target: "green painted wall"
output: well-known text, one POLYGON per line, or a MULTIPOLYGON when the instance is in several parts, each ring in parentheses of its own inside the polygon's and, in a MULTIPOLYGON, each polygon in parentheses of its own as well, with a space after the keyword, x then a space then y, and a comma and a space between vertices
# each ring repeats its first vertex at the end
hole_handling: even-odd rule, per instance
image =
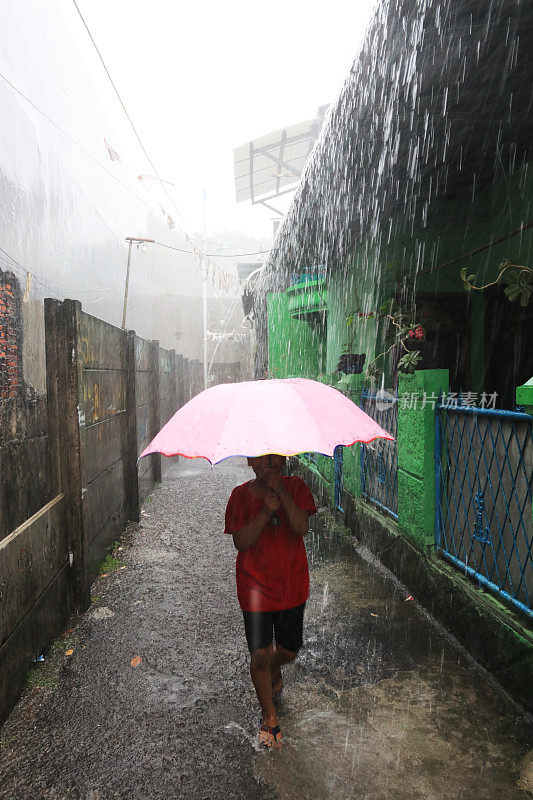
POLYGON ((307 322, 292 317, 289 310, 290 298, 285 292, 267 294, 269 371, 270 377, 277 377, 281 378, 298 376, 314 378, 323 371, 325 360, 325 337, 307 322))
MULTIPOLYGON (((358 316, 362 314, 369 315, 378 311, 380 305, 378 287, 373 270, 376 263, 363 244, 355 255, 351 264, 331 274, 328 285, 328 324, 327 347, 327 375, 334 374, 341 352, 366 353, 366 363, 372 360, 376 352, 376 344, 377 322, 374 318, 358 316), (351 325, 347 323, 347 317, 352 317, 353 321, 351 325)), ((379 263, 376 268, 380 270, 379 263)))
POLYGON ((431 546, 434 542, 435 520, 435 413, 432 402, 426 400, 448 391, 448 372, 444 370, 423 370, 410 375, 401 375, 399 383, 398 435, 398 525, 401 532, 419 547, 431 546), (408 402, 403 405, 402 397, 407 397, 408 402))

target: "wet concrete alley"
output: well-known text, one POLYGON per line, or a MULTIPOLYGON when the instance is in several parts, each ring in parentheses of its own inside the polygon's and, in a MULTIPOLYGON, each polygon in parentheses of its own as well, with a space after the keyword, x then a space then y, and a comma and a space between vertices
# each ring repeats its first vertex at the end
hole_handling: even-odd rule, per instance
POLYGON ((108 574, 93 585, 91 606, 30 675, 30 686, 0 733, 0 798, 8 800, 87 800, 183 798, 213 800, 235 798, 399 800, 436 799, 518 800, 530 796, 532 760, 529 721, 490 677, 473 663, 388 573, 361 555, 325 509, 314 517, 307 544, 311 575, 311 595, 307 606, 304 649, 296 663, 284 669, 285 687, 277 706, 285 743, 280 751, 266 752, 256 749, 259 714, 248 671, 248 657, 235 586, 235 552, 231 538, 223 534, 224 509, 232 487, 252 477, 244 461, 232 460, 212 469, 203 462, 183 461, 173 467, 145 505, 140 525, 129 528, 108 574))

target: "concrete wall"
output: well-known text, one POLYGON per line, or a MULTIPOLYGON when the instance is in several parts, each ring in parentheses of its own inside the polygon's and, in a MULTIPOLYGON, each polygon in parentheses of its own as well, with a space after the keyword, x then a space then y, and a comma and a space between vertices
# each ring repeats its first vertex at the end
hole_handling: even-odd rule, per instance
POLYGON ((80 311, 78 316, 79 418, 83 526, 85 533, 87 570, 89 575, 94 575, 105 556, 108 547, 123 529, 128 518, 127 498, 128 464, 127 366, 126 361, 126 333, 80 311))
MULTIPOLYGON (((139 520, 140 505, 162 474, 162 457, 156 454, 137 463, 140 452, 175 411, 203 388, 202 363, 188 360, 139 337, 83 312, 78 301, 47 300, 45 318, 47 397, 34 403, 26 400, 24 386, 13 386, 14 396, 1 399, 0 500, 1 519, 0 538, 0 723, 9 712, 23 687, 32 656, 43 651, 62 630, 72 612, 86 609, 90 599, 90 587, 105 557, 129 520, 139 520), (14 422, 26 418, 28 427, 21 432, 14 422)), ((220 364, 217 377, 225 382, 242 377, 241 364, 220 364)))
POLYGON ((41 653, 58 634, 73 609, 70 589, 71 581, 67 531, 64 519, 64 494, 59 494, 0 542, 0 723, 13 706, 24 683, 27 668, 35 655, 41 653))
POLYGON ((48 502, 51 498, 48 464, 48 424, 46 398, 38 394, 24 379, 22 366, 23 338, 22 290, 14 273, 0 271, 0 540, 48 502))

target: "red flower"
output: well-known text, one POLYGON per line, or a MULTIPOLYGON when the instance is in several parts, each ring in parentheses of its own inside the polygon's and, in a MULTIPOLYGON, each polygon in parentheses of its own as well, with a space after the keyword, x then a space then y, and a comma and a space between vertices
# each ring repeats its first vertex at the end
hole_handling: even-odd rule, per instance
POLYGON ((423 327, 419 325, 415 328, 410 330, 409 332, 409 336, 418 340, 423 340, 424 336, 424 332, 423 327))

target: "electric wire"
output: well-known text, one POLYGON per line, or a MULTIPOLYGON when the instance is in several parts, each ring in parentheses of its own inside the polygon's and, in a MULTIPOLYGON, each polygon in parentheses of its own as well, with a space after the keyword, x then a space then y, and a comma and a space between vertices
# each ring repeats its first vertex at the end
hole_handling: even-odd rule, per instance
MULTIPOLYGON (((268 254, 271 250, 263 250, 249 253, 233 254, 216 254, 214 253, 210 254, 204 253, 202 254, 209 257, 218 258, 237 258, 250 256, 257 255, 264 255, 268 254)), ((166 248, 169 249, 188 254, 194 254, 195 250, 187 250, 166 244, 158 241, 154 241, 153 243, 166 248)))
POLYGON ((124 284, 124 280, 118 282, 106 287, 98 287, 91 289, 76 289, 71 286, 66 286, 59 284, 52 280, 47 279, 21 264, 8 253, 0 247, 0 264, 10 270, 18 268, 23 276, 30 274, 35 282, 52 291, 79 293, 85 294, 90 293, 108 292, 124 284))
MULTIPOLYGON (((154 208, 147 200, 139 195, 122 181, 112 172, 108 169, 82 145, 76 140, 51 118, 4 75, 0 72, 0 78, 8 85, 66 138, 117 183, 136 199, 153 212, 154 208)), ((216 258, 234 258, 268 254, 270 249, 252 252, 236 254, 216 254, 216 258)), ((193 254, 195 251, 170 246, 161 242, 154 242, 155 244, 184 253, 193 254)), ((197 246, 197 253, 208 258, 210 254, 203 252, 201 248, 197 246)), ((177 211, 174 201, 169 197, 177 211)), ((188 236, 193 241, 192 237, 188 236)))
POLYGON ((184 218, 161 178, 157 169, 146 149, 137 131, 130 115, 116 85, 113 80, 105 62, 85 19, 76 1, 72 0, 74 5, 100 61, 123 110, 142 151, 147 160, 154 172, 156 177, 160 183, 161 188, 170 202, 178 216, 185 222, 184 218))
POLYGON ((52 119, 4 75, 0 72, 0 77, 8 85, 33 108, 74 145, 103 170, 124 189, 153 212, 153 207, 144 199, 117 177, 114 173, 109 170, 85 148, 52 119))
POLYGON ((163 190, 179 216, 183 218, 173 199, 164 185, 156 167, 146 149, 138 133, 131 117, 106 65, 106 64, 76 0, 72 1, 84 26, 106 74, 115 93, 140 147, 143 153, 160 183, 163 190))
MULTIPOLYGON (((26 102, 86 156, 131 195, 146 207, 153 212, 153 208, 148 201, 140 196, 108 169, 82 145, 50 117, 2 73, 0 73, 0 78, 26 102)), ((30 273, 35 281, 52 292, 55 285, 56 292, 64 292, 91 293, 110 290, 122 284, 123 281, 111 287, 104 287, 96 289, 74 289, 70 287, 62 286, 24 267, 5 251, 0 248, 1 252, 5 254, 10 260, 7 265, 11 269, 15 264, 25 274, 30 273)), ((137 132, 125 105, 115 85, 95 42, 75 0, 72 0, 75 6, 101 62, 141 148, 141 149, 159 179, 158 171, 149 156, 137 132)), ((199 254, 203 259, 210 256, 197 246, 195 251, 170 246, 160 242, 153 242, 165 248, 192 255, 199 254)), ((216 258, 235 258, 266 254, 269 250, 240 254, 217 254, 216 258)), ((181 215, 168 191, 163 189, 180 217, 181 215)), ((231 280, 235 277, 221 269, 231 280)), ((195 244, 194 239, 187 234, 184 234, 195 244)))
MULTIPOLYGON (((177 214, 184 223, 184 218, 161 178, 155 165, 149 155, 137 131, 130 115, 106 64, 76 0, 72 0, 78 14, 82 22, 107 76, 123 110, 142 151, 160 183, 162 189, 177 214)), ((203 258, 208 259, 208 254, 204 252, 202 248, 198 246, 193 238, 182 227, 182 231, 189 240, 194 243, 199 255, 203 258)), ((224 273, 230 278, 235 277, 228 273, 224 273)), ((248 255, 256 255, 259 253, 252 253, 248 255)), ((221 256, 224 257, 232 257, 230 256, 221 256)))

